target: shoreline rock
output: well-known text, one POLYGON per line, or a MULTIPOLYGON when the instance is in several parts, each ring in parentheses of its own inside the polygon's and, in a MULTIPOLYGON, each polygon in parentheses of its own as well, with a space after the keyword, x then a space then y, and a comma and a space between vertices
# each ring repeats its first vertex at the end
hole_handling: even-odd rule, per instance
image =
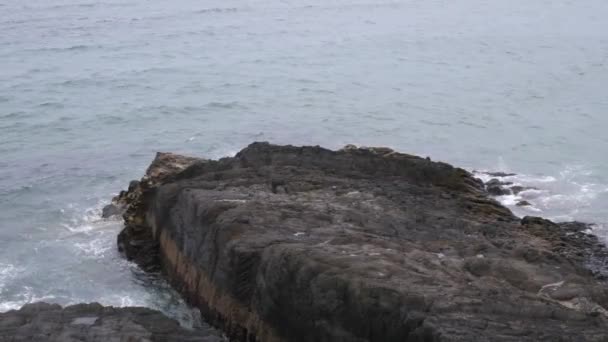
POLYGON ((604 247, 593 236, 584 233, 586 225, 576 223, 558 224, 535 217, 518 218, 498 202, 489 198, 483 183, 464 170, 424 158, 398 153, 386 148, 358 148, 352 146, 336 152, 317 147, 279 146, 255 142, 233 157, 213 161, 160 153, 139 183, 114 201, 125 203, 125 228, 118 237, 118 245, 128 258, 148 269, 161 269, 177 289, 211 322, 236 341, 603 341, 608 339, 608 290, 602 277, 603 267, 590 267, 592 259, 602 266, 608 258, 604 247))
POLYGON ((78 341, 97 342, 119 341, 198 342, 219 342, 224 340, 219 333, 210 329, 196 329, 190 330, 181 327, 178 322, 165 316, 158 311, 140 307, 123 308, 105 307, 97 303, 72 305, 64 308, 56 304, 41 303, 24 305, 20 310, 14 310, 0 314, 0 341, 22 342, 74 342, 78 341))

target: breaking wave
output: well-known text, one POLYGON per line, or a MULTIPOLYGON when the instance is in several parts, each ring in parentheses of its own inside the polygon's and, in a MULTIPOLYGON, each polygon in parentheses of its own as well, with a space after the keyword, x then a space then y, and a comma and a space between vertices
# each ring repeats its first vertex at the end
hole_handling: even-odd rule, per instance
POLYGON ((606 218, 597 214, 602 206, 602 196, 608 194, 608 185, 598 183, 592 171, 582 166, 567 166, 554 175, 538 175, 507 173, 500 175, 486 171, 473 171, 474 175, 485 182, 496 179, 510 187, 521 187, 519 192, 494 197, 500 202, 509 208, 517 215, 521 217, 528 215, 545 217, 557 222, 574 221, 579 221, 592 224, 594 234, 608 242, 608 222, 605 222, 606 218), (529 205, 521 206, 522 201, 526 201, 529 205))

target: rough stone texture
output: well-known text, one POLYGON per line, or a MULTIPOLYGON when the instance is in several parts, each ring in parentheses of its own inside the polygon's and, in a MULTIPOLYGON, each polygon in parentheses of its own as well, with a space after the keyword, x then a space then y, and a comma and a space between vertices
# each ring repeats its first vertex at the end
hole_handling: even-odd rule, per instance
POLYGON ((156 179, 155 168, 172 169, 170 160, 155 160, 141 184, 127 193, 126 228, 118 242, 129 258, 148 267, 159 259, 164 272, 189 301, 200 308, 204 316, 238 341, 608 341, 608 289, 601 276, 607 254, 596 238, 584 233, 585 225, 575 223, 558 225, 540 218, 526 217, 522 221, 488 195, 483 183, 462 169, 382 148, 358 148, 351 146, 336 152, 317 147, 296 147, 254 143, 232 158, 210 161, 189 159, 169 175, 156 179))
POLYGON ((486 183, 486 189, 489 194, 496 196, 508 195, 512 193, 511 192, 508 188, 504 187, 513 184, 509 182, 502 182, 497 179, 492 179, 486 183))
POLYGON ((89 304, 80 304, 62 308, 58 304, 37 303, 26 305, 20 310, 0 313, 0 342, 7 342, 113 342, 150 342, 154 341, 163 342, 218 342, 223 340, 217 333, 211 330, 188 330, 182 327, 174 320, 168 318, 158 311, 142 308, 122 308, 104 307, 97 303, 89 304))
POLYGON ((513 194, 517 195, 522 192, 524 191, 531 190, 538 190, 538 188, 534 187, 515 186, 514 186, 510 187, 510 189, 513 194))
MULTIPOLYGON (((152 236, 144 217, 150 199, 148 195, 169 176, 178 173, 197 161, 202 161, 201 159, 182 156, 170 153, 162 153, 158 152, 141 181, 131 181, 128 191, 123 191, 112 200, 111 206, 116 208, 123 216, 126 228, 122 230, 118 237, 118 249, 126 255, 128 259, 136 261, 142 268, 148 271, 156 271, 160 265, 158 250, 159 246, 157 241, 152 236)), ((103 211, 116 211, 106 207, 103 211)))

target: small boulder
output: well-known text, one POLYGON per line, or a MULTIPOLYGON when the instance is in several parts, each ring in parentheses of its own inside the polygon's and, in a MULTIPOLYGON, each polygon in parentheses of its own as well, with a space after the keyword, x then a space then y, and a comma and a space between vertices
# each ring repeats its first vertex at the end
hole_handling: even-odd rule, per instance
POLYGON ((113 203, 106 205, 102 210, 102 218, 110 218, 116 216, 120 216, 124 213, 125 209, 125 207, 124 206, 113 203))
POLYGON ((518 186, 519 185, 510 187, 510 190, 516 195, 524 191, 531 190, 538 190, 538 189, 534 187, 518 186))
POLYGON ((520 207, 527 206, 532 206, 530 205, 532 204, 527 201, 524 200, 520 201, 515 205, 520 207))
POLYGON ((496 172, 486 172, 487 175, 494 177, 505 177, 516 176, 516 174, 514 173, 496 172))
POLYGON ((486 183, 486 189, 488 193, 494 196, 500 196, 507 195, 511 194, 511 191, 507 188, 505 188, 505 186, 513 184, 509 182, 503 182, 499 180, 494 178, 495 179, 492 179, 486 183))

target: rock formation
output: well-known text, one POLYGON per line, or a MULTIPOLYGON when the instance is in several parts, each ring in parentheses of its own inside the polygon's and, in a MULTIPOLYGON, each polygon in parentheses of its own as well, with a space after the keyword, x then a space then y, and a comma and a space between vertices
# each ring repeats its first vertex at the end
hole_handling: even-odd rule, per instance
POLYGON ((211 322, 237 341, 608 341, 608 288, 602 276, 607 255, 603 246, 580 223, 558 224, 535 217, 518 218, 489 196, 484 184, 463 169, 382 148, 346 148, 336 152, 318 147, 278 146, 255 142, 233 157, 212 161, 159 153, 142 180, 114 200, 115 205, 124 207, 125 228, 118 238, 119 248, 131 259, 148 269, 160 268, 179 291, 211 322))
POLYGON ((122 308, 104 307, 97 303, 89 304, 79 304, 63 308, 56 304, 37 303, 26 305, 21 309, 0 314, 0 341, 13 342, 75 342, 79 341, 96 342, 130 341, 135 342, 218 342, 225 340, 212 330, 190 330, 180 327, 177 321, 168 318, 158 311, 142 308, 122 308))

